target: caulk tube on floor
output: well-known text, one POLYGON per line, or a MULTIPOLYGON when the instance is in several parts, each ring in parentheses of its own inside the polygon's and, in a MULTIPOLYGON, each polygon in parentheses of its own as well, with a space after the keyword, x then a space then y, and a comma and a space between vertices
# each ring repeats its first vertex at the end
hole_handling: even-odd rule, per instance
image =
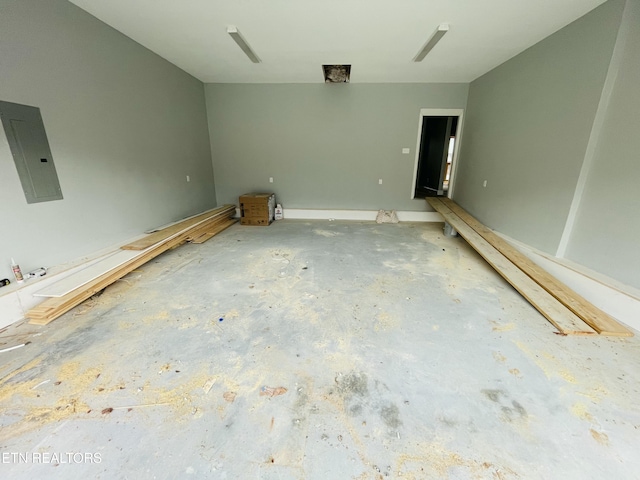
POLYGON ((11 264, 14 275, 16 279, 17 283, 23 283, 24 279, 20 268, 13 258, 11 259, 12 263, 13 264, 11 264))

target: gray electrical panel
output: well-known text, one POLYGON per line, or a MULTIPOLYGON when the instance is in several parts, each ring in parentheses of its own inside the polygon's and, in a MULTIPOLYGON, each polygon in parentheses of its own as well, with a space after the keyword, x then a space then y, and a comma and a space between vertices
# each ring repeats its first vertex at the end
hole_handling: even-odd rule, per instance
POLYGON ((62 193, 39 108, 35 107, 0 101, 0 116, 20 179, 27 203, 35 203, 63 199, 62 193))

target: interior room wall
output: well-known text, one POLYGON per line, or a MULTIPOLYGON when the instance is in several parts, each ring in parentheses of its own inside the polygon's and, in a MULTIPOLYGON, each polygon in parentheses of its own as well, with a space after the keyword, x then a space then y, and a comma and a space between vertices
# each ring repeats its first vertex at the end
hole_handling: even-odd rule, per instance
POLYGON ((0 130, 0 276, 13 279, 9 265, 11 256, 15 258, 25 271, 38 267, 65 263, 140 234, 145 230, 215 206, 215 195, 203 84, 171 64, 65 0, 0 0, 0 100, 35 106, 40 108, 63 194, 63 200, 27 205, 4 132, 0 130))
MULTIPOLYGON (((624 5, 624 0, 611 0, 471 83, 454 199, 485 224, 539 250, 554 254, 561 238, 576 186, 614 47, 624 5)), ((578 255, 578 247, 574 246, 574 254, 578 255)))
POLYGON ((239 194, 260 191, 273 191, 285 208, 374 210, 391 209, 410 211, 430 211, 424 200, 411 200, 411 195, 420 108, 462 109, 466 105, 468 84, 206 84, 206 97, 218 203, 237 203, 239 194), (410 148, 410 154, 402 154, 402 147, 410 148))
POLYGON ((612 91, 592 163, 589 169, 584 191, 581 198, 576 219, 565 256, 570 259, 623 282, 636 288, 640 288, 640 137, 640 35, 640 0, 628 0, 624 18, 625 34, 619 38, 622 50, 612 91))

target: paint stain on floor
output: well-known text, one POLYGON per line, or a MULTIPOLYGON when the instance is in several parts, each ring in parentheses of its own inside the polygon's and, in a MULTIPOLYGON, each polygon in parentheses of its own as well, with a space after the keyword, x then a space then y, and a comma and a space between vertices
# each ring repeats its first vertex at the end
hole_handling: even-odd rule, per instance
POLYGON ((606 446, 610 445, 609 444, 609 438, 605 433, 596 431, 597 430, 591 429, 590 430, 591 436, 600 444, 606 446))

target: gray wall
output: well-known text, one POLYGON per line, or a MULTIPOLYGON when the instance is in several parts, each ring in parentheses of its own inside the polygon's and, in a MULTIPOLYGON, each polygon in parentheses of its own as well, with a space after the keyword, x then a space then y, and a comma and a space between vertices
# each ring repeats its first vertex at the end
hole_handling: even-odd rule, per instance
POLYGON ((206 96, 218 203, 237 203, 239 195, 254 191, 273 191, 284 208, 348 209, 388 209, 422 211, 428 210, 425 200, 410 200, 420 108, 465 108, 468 84, 351 84, 345 85, 303 84, 266 85, 206 84, 206 96), (402 155, 402 147, 411 147, 411 155, 402 155), (274 184, 268 183, 269 177, 274 177, 274 184), (378 184, 378 178, 383 178, 383 185, 378 184))
POLYGON ((470 87, 461 157, 455 189, 455 200, 490 227, 541 250, 555 254, 570 207, 615 42, 624 2, 620 0, 611 0, 473 82, 470 87), (481 185, 484 180, 488 181, 486 189, 481 185))
POLYGON ((595 157, 589 173, 566 256, 571 259, 640 289, 640 1, 631 0, 625 15, 630 29, 621 58, 620 67, 595 153, 595 157))
POLYGON ((4 133, 0 132, 0 278, 13 278, 8 264, 13 255, 26 271, 41 266, 50 266, 78 258, 141 233, 146 229, 216 206, 203 84, 176 67, 64 0, 0 0, 0 100, 40 107, 65 200, 30 205, 26 202, 4 133), (191 183, 186 183, 186 175, 191 175, 191 183))

